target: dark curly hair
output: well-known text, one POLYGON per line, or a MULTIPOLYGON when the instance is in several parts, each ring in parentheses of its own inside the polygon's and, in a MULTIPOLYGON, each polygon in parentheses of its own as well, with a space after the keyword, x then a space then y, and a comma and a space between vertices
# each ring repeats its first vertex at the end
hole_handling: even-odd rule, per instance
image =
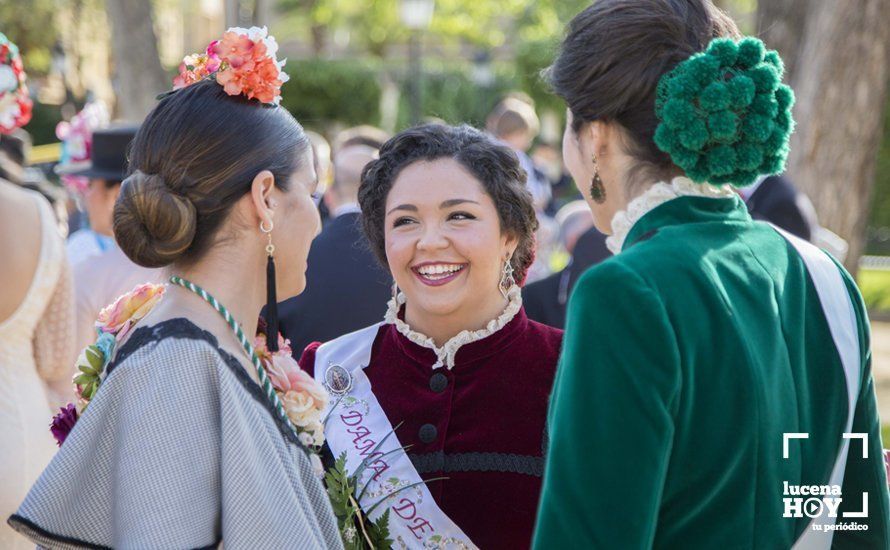
POLYGON ((466 125, 456 127, 439 124, 428 124, 409 129, 398 134, 385 143, 381 149, 379 158, 368 164, 363 171, 358 197, 362 212, 363 228, 373 251, 383 266, 387 266, 384 232, 385 205, 388 194, 401 170, 418 161, 431 161, 441 158, 453 158, 479 181, 496 206, 502 231, 516 238, 518 245, 511 259, 516 281, 521 285, 534 258, 535 244, 534 234, 538 224, 531 194, 526 187, 527 176, 514 152, 508 147, 497 143, 483 132, 466 125))

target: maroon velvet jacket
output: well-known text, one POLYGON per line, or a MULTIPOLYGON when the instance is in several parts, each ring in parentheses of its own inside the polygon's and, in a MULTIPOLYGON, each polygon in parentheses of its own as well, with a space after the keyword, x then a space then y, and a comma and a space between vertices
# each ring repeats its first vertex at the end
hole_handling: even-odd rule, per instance
MULTIPOLYGON (((422 478, 448 477, 428 484, 429 490, 442 510, 482 549, 530 548, 535 521, 543 471, 546 413, 562 339, 563 331, 529 320, 521 308, 516 316, 499 331, 484 339, 464 345, 457 352, 453 370, 443 367, 432 370, 436 357, 432 350, 411 342, 391 324, 382 325, 373 343, 370 364, 365 370, 377 398, 392 424, 404 423, 396 430, 402 446, 410 445, 409 456, 422 478)), ((301 367, 313 374, 317 342, 307 347, 300 360, 301 367)))

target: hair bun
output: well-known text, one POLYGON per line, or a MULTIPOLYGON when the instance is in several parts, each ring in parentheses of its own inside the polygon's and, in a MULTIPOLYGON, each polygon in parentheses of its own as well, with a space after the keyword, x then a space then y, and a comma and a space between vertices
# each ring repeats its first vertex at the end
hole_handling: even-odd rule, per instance
POLYGON ((195 205, 186 197, 173 193, 159 174, 146 174, 137 170, 123 181, 119 197, 114 208, 114 230, 117 241, 127 256, 136 263, 145 267, 162 267, 174 262, 187 251, 195 236, 197 221, 195 205))
POLYGON ((660 122, 654 136, 655 142, 690 179, 699 183, 730 184, 740 187, 752 184, 760 175, 781 173, 784 169, 788 153, 788 142, 793 126, 791 111, 794 98, 791 88, 781 83, 784 67, 777 52, 766 49, 759 39, 748 36, 737 43, 728 38, 715 38, 704 52, 695 54, 661 77, 658 85, 655 113, 660 122))

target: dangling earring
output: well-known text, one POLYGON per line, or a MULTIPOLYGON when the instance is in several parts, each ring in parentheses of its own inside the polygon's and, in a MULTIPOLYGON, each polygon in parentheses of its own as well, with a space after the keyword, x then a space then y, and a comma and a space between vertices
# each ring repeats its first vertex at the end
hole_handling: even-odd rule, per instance
POLYGON ((590 185, 590 190, 591 198, 598 204, 605 202, 606 197, 606 193, 603 182, 600 177, 598 170, 596 155, 593 156, 594 172, 590 185))
POLYGON ((276 285, 276 276, 274 260, 274 254, 275 248, 272 242, 272 232, 274 225, 270 219, 268 229, 264 226, 266 220, 262 220, 260 224, 260 229, 262 233, 267 234, 268 238, 268 243, 266 247, 267 256, 266 282, 267 286, 266 323, 266 342, 268 350, 273 353, 279 350, 278 342, 279 332, 276 285))
POLYGON ((501 276, 499 283, 499 291, 505 299, 508 299, 508 295, 510 290, 516 283, 515 279, 513 275, 514 271, 513 267, 510 261, 512 256, 508 256, 505 261, 501 276))
POLYGON ((397 282, 394 281, 391 288, 392 296, 392 298, 398 306, 398 299, 399 289, 397 285, 397 282))

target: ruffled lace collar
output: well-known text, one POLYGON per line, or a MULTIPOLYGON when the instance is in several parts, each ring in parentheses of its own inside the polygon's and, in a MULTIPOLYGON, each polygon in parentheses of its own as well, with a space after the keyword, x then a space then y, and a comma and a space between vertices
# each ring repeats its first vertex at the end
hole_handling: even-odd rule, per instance
POLYGON ((413 330, 406 322, 399 318, 399 312, 406 299, 404 293, 399 293, 397 297, 390 299, 384 321, 395 326, 398 332, 414 343, 422 347, 430 349, 435 353, 437 359, 431 368, 435 369, 445 366, 450 370, 454 367, 456 353, 464 345, 484 339, 496 333, 513 320, 522 307, 521 289, 515 284, 508 293, 508 304, 502 313, 496 318, 490 321, 485 328, 473 331, 464 330, 445 342, 443 346, 437 347, 432 338, 413 330))
POLYGON ((669 201, 682 196, 697 196, 713 198, 726 198, 735 196, 735 192, 727 185, 717 186, 696 183, 686 177, 677 177, 668 182, 658 182, 641 195, 629 202, 626 209, 616 213, 611 223, 612 233, 606 240, 606 245, 613 254, 618 254, 622 249, 625 240, 631 229, 639 219, 655 208, 669 201))

